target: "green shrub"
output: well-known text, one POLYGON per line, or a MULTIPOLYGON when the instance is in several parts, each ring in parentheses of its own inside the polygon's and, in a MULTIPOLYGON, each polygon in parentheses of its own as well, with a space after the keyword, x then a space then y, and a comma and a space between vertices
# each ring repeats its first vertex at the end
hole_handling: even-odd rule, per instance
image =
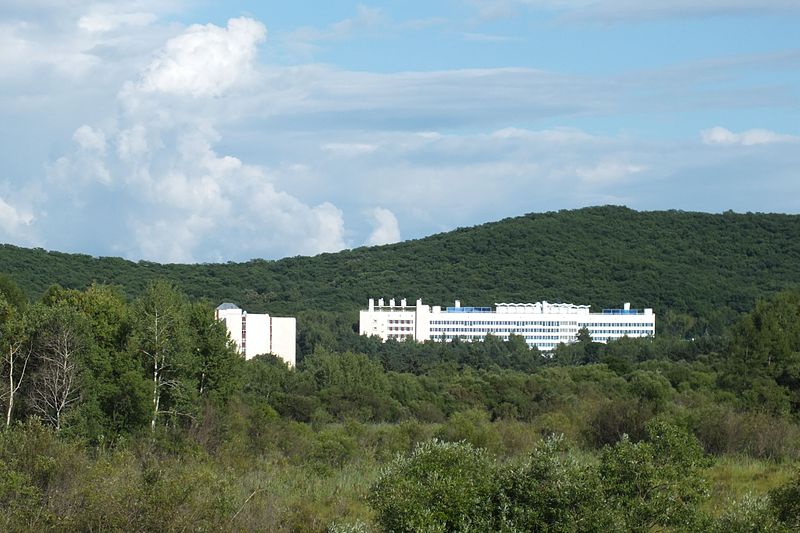
POLYGON ((757 498, 750 495, 741 500, 730 502, 725 511, 719 518, 714 521, 710 529, 714 533, 789 533, 789 529, 779 523, 769 507, 769 501, 765 498, 757 498))
POLYGON ((603 505, 603 496, 596 467, 579 462, 569 451, 562 437, 550 437, 539 445, 526 463, 506 470, 501 477, 501 492, 499 508, 503 528, 514 531, 586 532, 608 530, 612 525, 612 518, 603 505))
POLYGON ((418 445, 411 454, 399 457, 383 470, 378 480, 371 488, 369 500, 377 515, 378 522, 385 530, 395 532, 440 531, 444 532, 465 531, 494 531, 495 498, 499 488, 495 465, 486 452, 464 442, 446 443, 434 439, 418 445))
POLYGON ((601 454, 600 475, 607 500, 621 519, 625 529, 633 531, 648 531, 657 526, 677 528, 684 530, 696 527, 701 518, 700 505, 709 495, 708 484, 702 475, 703 469, 710 465, 698 441, 684 429, 659 420, 655 420, 647 425, 649 440, 635 443, 626 437, 612 447, 606 447, 601 454))
POLYGON ((800 472, 799 470, 789 482, 769 492, 770 505, 773 511, 781 522, 792 529, 796 530, 800 529, 800 472))
POLYGON ((498 437, 486 411, 479 409, 469 409, 452 414, 450 418, 440 429, 437 436, 440 440, 451 442, 465 441, 477 448, 496 449, 498 437))

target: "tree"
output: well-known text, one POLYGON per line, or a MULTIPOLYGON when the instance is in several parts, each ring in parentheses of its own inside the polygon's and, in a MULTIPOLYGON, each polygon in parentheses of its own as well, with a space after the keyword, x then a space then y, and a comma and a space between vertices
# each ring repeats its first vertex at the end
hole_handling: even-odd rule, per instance
POLYGON ((326 403, 330 413, 341 419, 353 417, 363 420, 389 420, 396 418, 399 405, 389 397, 389 382, 380 364, 371 360, 366 355, 349 353, 335 354, 319 347, 314 354, 304 360, 302 374, 309 377, 316 387, 319 397, 326 403))
POLYGON ((88 326, 85 316, 64 304, 44 309, 41 321, 37 328, 35 346, 38 369, 31 392, 31 403, 34 411, 41 415, 42 419, 54 426, 57 432, 61 430, 64 414, 79 398, 79 361, 87 352, 89 343, 88 326))
POLYGON ((190 389, 185 382, 186 374, 191 373, 187 367, 190 361, 185 298, 168 281, 159 280, 149 284, 143 294, 134 302, 132 342, 135 352, 143 356, 146 370, 151 379, 151 412, 150 423, 151 431, 155 431, 159 416, 166 413, 185 415, 189 413, 177 411, 180 400, 188 394, 190 389), (171 405, 167 405, 166 398, 168 393, 172 400, 171 405))
POLYGON ((189 304, 189 328, 191 332, 191 351, 195 360, 195 366, 197 370, 196 380, 198 385, 198 393, 201 398, 206 399, 211 398, 216 402, 223 403, 227 402, 242 387, 241 372, 244 359, 238 352, 235 345, 228 336, 227 331, 223 323, 214 319, 213 307, 204 302, 189 304))
POLYGON ((13 309, 22 310, 27 303, 27 298, 23 290, 8 276, 4 274, 0 274, 0 298, 3 298, 13 309))
POLYGON ((31 324, 27 313, 11 306, 1 295, 0 298, 0 361, 2 365, 5 388, 1 394, 6 402, 6 427, 10 426, 16 398, 24 381, 33 352, 31 324))
POLYGON ((131 331, 131 307, 122 293, 117 287, 93 284, 84 291, 67 290, 52 286, 42 300, 49 305, 66 305, 79 312, 86 320, 90 338, 87 351, 82 359, 81 381, 82 385, 81 400, 72 418, 71 429, 93 440, 114 437, 118 434, 136 430, 149 422, 151 418, 150 408, 151 394, 150 382, 143 373, 139 357, 131 357, 129 342, 131 331))

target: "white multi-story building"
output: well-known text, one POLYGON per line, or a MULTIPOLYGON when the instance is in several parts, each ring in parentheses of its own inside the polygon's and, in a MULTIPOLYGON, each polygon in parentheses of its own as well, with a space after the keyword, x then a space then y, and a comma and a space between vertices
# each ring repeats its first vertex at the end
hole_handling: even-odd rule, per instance
POLYGON ((270 353, 279 356, 291 366, 295 366, 296 356, 296 319, 292 317, 272 317, 267 314, 254 314, 248 313, 232 303, 223 303, 215 309, 215 319, 224 321, 230 336, 247 360, 257 355, 270 353))
POLYGON ((655 335, 655 316, 652 309, 631 309, 627 302, 621 309, 605 309, 599 313, 591 313, 588 305, 556 304, 546 302, 530 303, 496 303, 494 310, 490 307, 462 307, 458 300, 453 307, 423 306, 421 298, 412 306, 407 305, 407 300, 401 300, 398 306, 393 298, 386 306, 383 299, 370 299, 368 309, 360 311, 360 334, 370 336, 375 335, 383 339, 449 341, 455 338, 467 341, 483 340, 489 334, 507 341, 511 334, 523 337, 529 346, 545 351, 553 350, 559 343, 573 343, 580 328, 586 328, 594 341, 603 342, 624 337, 642 337, 655 335))

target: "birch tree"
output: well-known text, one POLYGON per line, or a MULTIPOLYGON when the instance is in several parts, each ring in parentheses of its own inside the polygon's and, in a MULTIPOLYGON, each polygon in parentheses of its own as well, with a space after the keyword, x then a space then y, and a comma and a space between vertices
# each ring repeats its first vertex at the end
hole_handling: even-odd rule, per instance
POLYGON ((65 306, 59 306, 45 310, 44 318, 37 332, 35 347, 38 368, 36 377, 33 382, 30 398, 33 411, 39 414, 43 420, 53 425, 57 432, 61 430, 64 413, 79 399, 79 359, 84 356, 89 344, 85 318, 78 312, 65 306))
POLYGON ((167 413, 176 414, 187 414, 178 411, 176 400, 186 388, 181 379, 189 360, 185 298, 168 282, 160 280, 150 284, 140 298, 135 301, 133 313, 133 343, 135 351, 142 356, 151 382, 151 430, 155 431, 160 416, 167 413))
POLYGON ((0 365, 2 365, 3 388, 0 394, 5 402, 6 414, 6 427, 11 425, 16 398, 25 380, 29 364, 32 358, 33 350, 31 339, 31 330, 28 317, 23 311, 12 306, 0 294, 0 365))

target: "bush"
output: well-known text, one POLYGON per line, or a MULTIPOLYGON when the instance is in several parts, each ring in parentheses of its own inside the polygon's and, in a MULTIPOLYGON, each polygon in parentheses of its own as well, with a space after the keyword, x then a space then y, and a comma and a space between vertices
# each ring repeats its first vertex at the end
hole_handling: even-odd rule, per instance
POLYGON ((418 445, 411 454, 397 458, 382 472, 378 480, 371 488, 369 500, 377 515, 378 522, 385 530, 395 532, 438 531, 491 531, 495 529, 493 521, 495 496, 498 491, 498 481, 494 462, 485 451, 475 448, 466 442, 446 443, 434 439, 418 445))
POLYGON ((540 444, 526 463, 521 466, 508 469, 501 477, 502 494, 500 498, 501 521, 504 527, 513 531, 548 531, 555 532, 598 531, 607 530, 612 526, 611 517, 603 505, 600 481, 595 468, 577 461, 564 444, 563 437, 550 437, 540 444))
POLYGON ((465 411, 455 412, 439 431, 437 437, 443 441, 452 442, 465 441, 475 447, 495 450, 497 443, 498 437, 486 411, 479 409, 470 409, 465 411))
POLYGON ((767 499, 748 496, 739 501, 731 502, 725 512, 715 521, 710 529, 714 533, 788 533, 790 530, 778 522, 776 518, 772 513, 767 499))
POLYGON ((684 530, 696 527, 701 519, 700 505, 709 495, 706 481, 702 476, 702 470, 710 465, 697 439, 683 429, 659 420, 654 420, 646 426, 650 441, 635 443, 625 437, 614 446, 605 448, 601 455, 600 474, 607 500, 621 519, 625 529, 633 531, 648 531, 657 526, 678 528, 684 530))
POLYGON ((787 526, 795 530, 800 529, 800 471, 798 471, 790 481, 782 486, 769 492, 770 505, 773 511, 781 522, 787 526))

